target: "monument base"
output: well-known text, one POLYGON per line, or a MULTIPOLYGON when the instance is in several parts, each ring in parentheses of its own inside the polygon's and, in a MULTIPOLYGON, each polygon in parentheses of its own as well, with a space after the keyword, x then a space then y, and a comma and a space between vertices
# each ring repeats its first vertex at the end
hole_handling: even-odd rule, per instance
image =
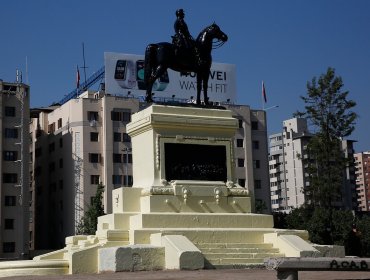
MULTIPOLYGON (((327 246, 320 251, 307 241, 308 237, 307 231, 274 229, 272 216, 245 212, 250 209, 250 197, 230 195, 225 184, 223 195, 217 203, 214 196, 189 196, 184 199, 180 186, 194 186, 194 182, 172 182, 174 194, 167 190, 165 194, 159 194, 157 189, 151 194, 140 188, 122 188, 113 190, 114 213, 99 217, 96 236, 74 236, 66 238, 66 248, 36 257, 32 261, 0 262, 0 277, 22 275, 40 275, 94 273, 100 273, 110 271, 124 271, 170 269, 235 268, 241 268, 256 265, 262 265, 265 258, 278 257, 334 256, 339 257, 344 256, 344 249, 327 246)), ((214 186, 221 187, 218 182, 214 186)))
MULTIPOLYGON (((98 218, 97 230, 95 236, 74 236, 66 238, 66 247, 61 250, 42 255, 29 262, 0 262, 0 276, 43 274, 56 274, 97 273, 111 271, 172 269, 239 268, 258 264, 262 265, 265 258, 287 257, 322 256, 333 251, 326 247, 321 251, 308 242, 308 235, 307 231, 274 229, 272 215, 252 214, 253 186, 246 189, 234 183, 234 137, 238 124, 231 111, 225 110, 163 106, 153 105, 132 116, 132 122, 126 125, 132 140, 134 188, 125 188, 115 189, 112 194, 112 205, 113 213, 98 218)), ((344 250, 335 249, 335 256, 344 256, 344 250)))

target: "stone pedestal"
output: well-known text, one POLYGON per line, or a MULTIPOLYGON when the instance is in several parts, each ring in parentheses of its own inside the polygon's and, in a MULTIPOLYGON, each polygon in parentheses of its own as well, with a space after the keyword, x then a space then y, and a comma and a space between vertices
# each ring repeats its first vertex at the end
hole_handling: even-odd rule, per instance
POLYGON ((12 269, 4 262, 0 267, 0 274, 6 276, 21 274, 46 274, 66 272, 68 267, 68 274, 129 270, 172 269, 198 269, 206 267, 220 267, 239 268, 263 263, 264 258, 271 257, 321 255, 320 251, 307 243, 308 235, 306 231, 286 230, 274 229, 272 216, 251 213, 251 198, 248 191, 237 184, 233 174, 234 162, 233 139, 237 126, 237 121, 229 110, 186 107, 153 105, 133 115, 132 122, 126 126, 132 140, 133 158, 133 187, 116 189, 112 192, 113 213, 99 217, 96 235, 67 237, 65 249, 36 257, 33 262, 25 264, 21 269, 12 269), (49 265, 54 262, 58 263, 53 270, 49 265), (45 266, 47 270, 38 269, 45 266))

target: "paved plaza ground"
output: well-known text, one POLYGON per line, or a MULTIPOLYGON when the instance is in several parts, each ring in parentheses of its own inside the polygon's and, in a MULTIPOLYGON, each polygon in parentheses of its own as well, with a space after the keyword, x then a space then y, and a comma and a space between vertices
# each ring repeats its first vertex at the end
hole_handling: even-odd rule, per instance
MULTIPOLYGON (((150 279, 151 280, 184 280, 191 279, 214 280, 277 280, 275 271, 263 269, 219 269, 217 270, 180 271, 173 270, 161 271, 127 272, 96 274, 89 274, 54 276, 34 276, 10 277, 0 278, 0 279, 17 280, 35 280, 37 279, 44 280, 122 280, 150 279)), ((337 280, 349 279, 353 280, 366 279, 370 280, 370 272, 328 272, 299 272, 299 280, 337 280)))

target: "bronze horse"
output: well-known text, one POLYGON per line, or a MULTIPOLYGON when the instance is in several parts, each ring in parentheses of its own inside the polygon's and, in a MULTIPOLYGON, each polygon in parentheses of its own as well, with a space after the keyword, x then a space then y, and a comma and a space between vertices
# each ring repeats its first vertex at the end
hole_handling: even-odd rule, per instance
POLYGON ((152 87, 156 79, 162 76, 168 68, 178 72, 187 73, 192 72, 196 73, 197 79, 197 96, 196 103, 201 104, 200 96, 202 87, 203 85, 204 100, 204 104, 208 105, 208 99, 207 94, 209 75, 212 59, 211 52, 213 48, 219 47, 225 43, 228 39, 227 35, 214 23, 213 24, 205 28, 198 36, 194 43, 194 49, 190 50, 180 50, 173 44, 167 42, 163 42, 155 44, 149 44, 146 49, 145 56, 145 72, 144 77, 146 88, 146 102, 153 102, 152 95, 152 87))

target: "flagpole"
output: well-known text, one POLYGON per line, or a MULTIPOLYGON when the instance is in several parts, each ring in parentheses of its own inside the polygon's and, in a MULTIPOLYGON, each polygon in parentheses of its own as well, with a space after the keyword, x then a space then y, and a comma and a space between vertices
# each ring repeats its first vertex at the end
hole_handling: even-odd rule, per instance
POLYGON ((261 95, 262 106, 262 110, 266 109, 263 107, 265 107, 264 104, 265 106, 264 101, 264 93, 263 95, 264 87, 264 83, 262 79, 261 95))
POLYGON ((76 98, 78 98, 79 92, 80 80, 80 76, 78 64, 75 66, 77 66, 76 81, 76 98))

